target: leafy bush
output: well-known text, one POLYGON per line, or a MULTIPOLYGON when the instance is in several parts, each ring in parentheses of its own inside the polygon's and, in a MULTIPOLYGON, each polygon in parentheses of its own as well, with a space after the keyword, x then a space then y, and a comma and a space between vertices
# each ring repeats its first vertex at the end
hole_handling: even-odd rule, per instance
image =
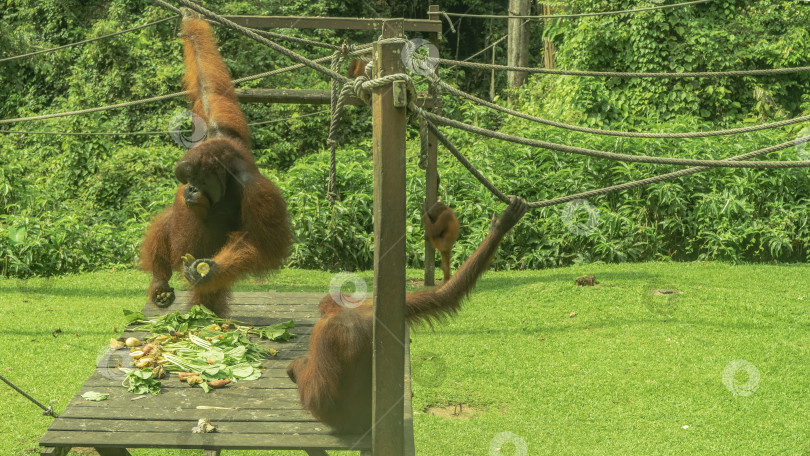
MULTIPOLYGON (((492 262, 495 268, 542 268, 576 263, 660 260, 807 261, 810 236, 806 169, 786 170, 714 170, 673 181, 590 199, 599 219, 573 205, 544 208, 529 213, 492 262)), ((171 171, 183 151, 166 136, 45 136, 0 134, 0 274, 18 276, 58 274, 134 263, 140 241, 151 217, 171 202, 176 188, 171 171)), ((637 14, 558 21, 544 32, 558 45, 557 62, 561 68, 628 71, 702 71, 810 65, 806 21, 809 10, 796 2, 719 0, 706 4, 637 14)), ((306 116, 322 108, 251 104, 244 107, 249 121, 271 121, 252 132, 256 162, 285 191, 297 239, 290 260, 291 266, 339 270, 369 269, 373 260, 369 117, 363 109, 348 109, 341 124, 338 176, 342 200, 332 205, 326 199, 329 155, 324 151, 329 115, 306 116)), ((535 76, 510 98, 524 112, 565 122, 633 131, 680 131, 711 130, 801 115, 809 107, 810 75, 801 73, 768 77, 663 80, 535 76)), ((174 23, 169 23, 91 44, 0 65, 0 118, 79 109, 176 91, 183 71, 174 23)), ((538 150, 446 131, 467 157, 504 192, 540 200, 669 172, 675 167, 617 163, 538 150)), ((11 2, 0 14, 0 46, 6 56, 98 36, 167 16, 149 1, 45 2, 11 2)), ((492 129, 555 142, 624 153, 701 158, 724 158, 795 138, 800 127, 725 137, 685 140, 645 140, 587 135, 535 125, 445 96, 445 115, 492 129)), ((491 213, 504 207, 444 151, 440 150, 441 198, 458 212, 463 228, 453 256, 456 265, 472 253, 488 231, 491 213)), ((13 127, 55 131, 167 131, 171 118, 186 102, 179 100, 13 127)), ((418 137, 410 130, 407 179, 407 264, 416 268, 424 265, 421 216, 425 173, 418 169, 418 137)), ((235 78, 288 65, 290 61, 233 32, 217 28, 223 55, 235 78)), ((210 8, 230 14, 350 14, 365 6, 267 0, 260 3, 211 1, 210 8)), ((242 86, 327 88, 327 82, 312 71, 299 71, 242 86)), ((635 7, 636 1, 605 2, 584 0, 569 4, 571 13, 635 7)), ((457 69, 442 76, 463 86, 477 86, 482 73, 457 69)), ((345 37, 367 38, 323 30, 300 33, 337 44, 345 37)), ((491 7, 476 0, 452 0, 450 7, 475 6, 483 14, 491 7)), ((788 148, 768 159, 798 159, 797 152, 788 148)), ((291 43, 292 48, 314 58, 327 54, 291 43)), ((408 2, 390 2, 391 11, 408 12, 408 2)))

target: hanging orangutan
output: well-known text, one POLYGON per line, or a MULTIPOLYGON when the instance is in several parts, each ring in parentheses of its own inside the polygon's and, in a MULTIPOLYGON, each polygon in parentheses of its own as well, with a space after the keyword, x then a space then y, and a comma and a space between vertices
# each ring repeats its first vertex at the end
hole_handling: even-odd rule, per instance
MULTIPOLYGON (((307 354, 292 361, 287 368, 287 374, 297 385, 302 405, 318 419, 341 433, 363 433, 369 430, 372 424, 372 356, 373 304, 370 299, 355 307, 341 306, 329 294, 320 301, 321 318, 312 331, 307 354)), ((453 277, 438 288, 406 294, 406 318, 409 323, 439 320, 456 314, 462 300, 470 293, 479 277, 485 272, 502 239, 527 211, 527 204, 520 197, 510 197, 510 203, 500 217, 493 219, 489 234, 453 277)))
POLYGON ((259 274, 280 268, 287 256, 293 238, 285 202, 280 190, 259 172, 249 148, 249 132, 246 120, 239 106, 229 73, 219 53, 209 24, 189 10, 184 10, 180 36, 183 40, 185 70, 183 85, 187 91, 193 114, 205 120, 207 127, 207 139, 190 149, 176 165, 175 176, 180 183, 174 202, 156 217, 148 231, 141 248, 141 267, 154 275, 148 293, 150 301, 161 307, 169 306, 175 299, 174 289, 168 283, 173 270, 181 270, 192 288, 192 305, 203 305, 221 316, 227 313, 227 301, 231 284, 246 274, 259 274))
MULTIPOLYGON (((451 270, 450 266, 452 249, 459 235, 459 231, 460 227, 458 219, 455 213, 452 209, 441 202, 436 202, 427 211, 423 213, 423 224, 425 228, 426 236, 433 247, 441 253, 441 265, 443 273, 443 282, 449 281, 451 275, 451 270)), ((426 259, 427 262, 432 259, 426 259)))

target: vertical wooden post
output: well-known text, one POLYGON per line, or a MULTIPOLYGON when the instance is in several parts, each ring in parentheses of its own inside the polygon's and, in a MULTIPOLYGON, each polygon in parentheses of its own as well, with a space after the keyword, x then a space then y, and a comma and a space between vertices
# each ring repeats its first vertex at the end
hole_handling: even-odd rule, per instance
MULTIPOLYGON (((404 361, 407 338, 405 319, 405 168, 406 106, 396 107, 398 91, 395 84, 374 89, 372 95, 373 135, 373 172, 374 270, 373 300, 374 306, 373 347, 373 405, 372 454, 376 456, 402 456, 404 449, 404 361)), ((402 43, 378 42, 373 44, 374 78, 403 72, 402 43)), ((404 20, 384 21, 382 39, 404 36, 404 20)))
MULTIPOLYGON (((423 203, 423 212, 429 209, 438 201, 438 189, 439 177, 437 167, 437 139, 433 133, 434 132, 428 131, 428 153, 426 165, 426 184, 425 199, 423 203)), ((432 245, 426 237, 425 240, 425 260, 424 283, 427 287, 435 285, 435 251, 432 245)), ((439 10, 439 5, 429 5, 429 20, 440 20, 439 10)), ((441 33, 431 34, 430 43, 439 50, 441 33)), ((434 112, 441 113, 441 100, 431 100, 434 104, 435 108, 434 112)), ((435 72, 438 73, 438 66, 435 72)))
MULTIPOLYGON (((554 56, 556 48, 553 42, 551 42, 548 38, 544 38, 544 67, 550 69, 556 67, 554 56)), ((543 15, 549 15, 553 14, 553 11, 551 5, 543 5, 543 15)), ((554 19, 545 19, 544 22, 545 26, 551 24, 554 19)))
MULTIPOLYGON (((518 18, 508 20, 508 66, 528 66, 529 31, 526 19, 518 18)), ((530 8, 530 0, 509 0, 509 15, 525 16, 529 14, 530 8)), ((508 84, 510 88, 519 87, 524 83, 527 77, 527 72, 510 71, 508 74, 508 84)))
MULTIPOLYGON (((496 94, 495 89, 496 75, 494 67, 491 71, 490 80, 490 91, 489 93, 490 97, 490 101, 495 101, 496 94)), ((496 60, 496 55, 497 45, 493 45, 491 49, 492 54, 491 57, 491 63, 495 66, 496 60)))

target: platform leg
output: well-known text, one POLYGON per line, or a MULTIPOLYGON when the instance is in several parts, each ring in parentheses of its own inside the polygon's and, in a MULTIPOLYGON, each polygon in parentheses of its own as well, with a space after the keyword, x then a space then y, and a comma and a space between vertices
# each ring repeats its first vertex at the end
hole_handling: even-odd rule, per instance
POLYGON ((330 456, 326 452, 325 450, 319 449, 305 449, 304 451, 306 452, 308 456, 330 456))
POLYGON ((40 452, 40 456, 66 456, 69 451, 73 447, 43 447, 40 452))
POLYGON ((204 450, 203 455, 204 456, 220 456, 220 454, 221 450, 212 450, 208 449, 210 450, 204 450))
POLYGON ((100 456, 131 456, 127 449, 123 448, 94 448, 96 452, 98 452, 100 456))

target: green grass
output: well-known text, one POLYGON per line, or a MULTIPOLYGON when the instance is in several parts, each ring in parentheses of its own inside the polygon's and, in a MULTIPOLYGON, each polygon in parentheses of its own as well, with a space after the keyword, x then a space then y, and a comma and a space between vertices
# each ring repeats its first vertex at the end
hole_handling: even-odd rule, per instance
MULTIPOLYGON (((458 316, 432 330, 424 326, 413 330, 412 359, 417 455, 489 455, 494 436, 508 432, 525 442, 529 455, 654 454, 808 454, 810 450, 810 356, 809 267, 777 265, 733 266, 714 263, 592 265, 551 270, 487 273, 458 316), (760 374, 758 383, 743 368, 725 381, 742 394, 734 395, 724 383, 723 371, 734 360, 748 360, 760 374), (464 418, 424 413, 429 406, 451 407, 463 403, 464 418), (599 287, 575 287, 574 277, 595 272, 599 287), (682 294, 653 296, 649 289, 679 289, 682 294)), ((0 373, 59 413, 92 371, 97 354, 122 327, 122 308, 137 310, 142 306, 148 278, 141 272, 124 271, 28 280, 0 279, 0 373)), ((52 419, 1 383, 0 455, 22 455, 34 450, 52 419)), ((244 283, 241 290, 325 291, 332 275, 325 272, 286 270, 264 283, 244 283)), ((132 455, 186 455, 200 452, 137 450, 132 455)), ((513 442, 505 444, 501 455, 515 455, 513 442)), ((409 278, 420 278, 420 271, 409 271, 409 278)))

